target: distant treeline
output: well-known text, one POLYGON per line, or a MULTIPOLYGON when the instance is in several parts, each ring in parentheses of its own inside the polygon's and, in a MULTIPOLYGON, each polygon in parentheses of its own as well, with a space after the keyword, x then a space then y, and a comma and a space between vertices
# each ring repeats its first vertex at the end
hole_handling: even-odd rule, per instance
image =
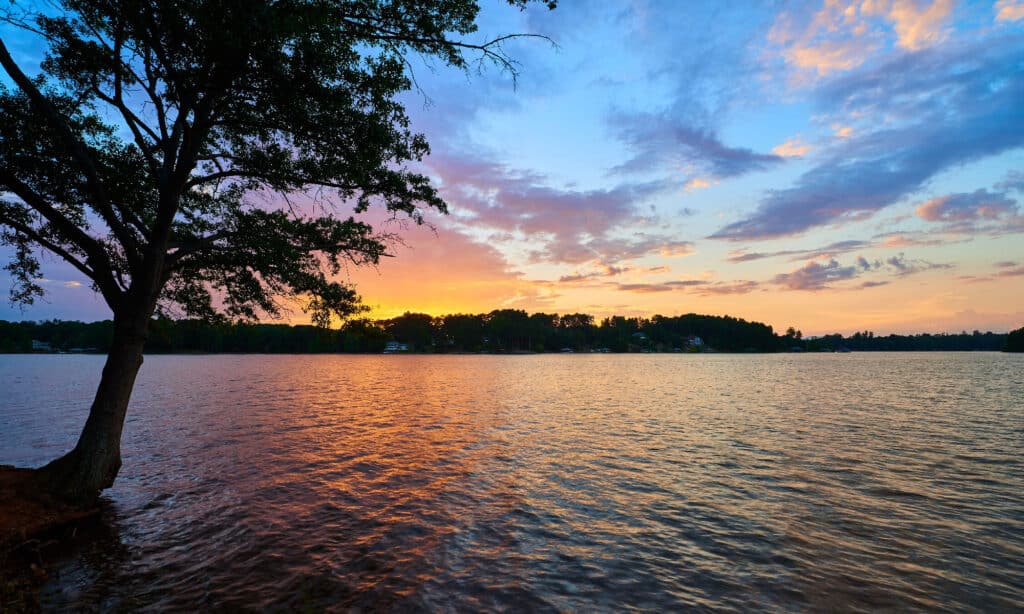
MULTIPOLYGON (((147 353, 377 353, 390 349, 425 353, 482 352, 502 353, 575 351, 644 352, 683 352, 706 351, 741 352, 812 351, 1010 350, 1007 334, 987 332, 877 336, 868 331, 847 337, 838 334, 810 339, 791 327, 781 336, 766 324, 730 317, 692 314, 672 317, 631 318, 616 316, 597 321, 588 314, 545 314, 506 309, 483 314, 458 314, 435 317, 411 312, 389 320, 348 320, 340 329, 323 329, 312 326, 252 323, 211 323, 195 320, 154 319, 146 347, 147 353)), ((0 322, 0 352, 62 351, 71 352, 107 352, 113 324, 109 321, 89 323, 53 320, 41 322, 0 322)), ((1009 334, 1010 342, 1024 337, 1024 329, 1009 334)))

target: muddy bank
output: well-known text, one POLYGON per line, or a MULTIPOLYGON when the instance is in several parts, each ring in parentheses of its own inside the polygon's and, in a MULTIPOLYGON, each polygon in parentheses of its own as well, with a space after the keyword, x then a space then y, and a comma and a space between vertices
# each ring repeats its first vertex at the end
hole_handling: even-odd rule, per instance
POLYGON ((93 517, 99 513, 99 506, 81 507, 70 506, 59 502, 48 496, 36 485, 36 471, 32 469, 17 468, 9 465, 0 465, 0 551, 5 552, 18 547, 26 541, 42 537, 51 532, 79 521, 93 517))
POLYGON ((78 523, 94 518, 99 514, 99 507, 74 507, 59 502, 48 496, 36 485, 36 470, 0 465, 0 612, 33 612, 39 609, 38 593, 40 585, 48 578, 41 551, 51 545, 74 537, 78 523))

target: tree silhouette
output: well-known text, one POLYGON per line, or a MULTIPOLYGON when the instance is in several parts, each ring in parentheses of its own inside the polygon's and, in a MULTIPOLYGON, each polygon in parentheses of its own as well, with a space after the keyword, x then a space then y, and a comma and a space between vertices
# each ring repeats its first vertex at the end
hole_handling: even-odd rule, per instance
MULTIPOLYGON (((342 266, 374 263, 384 255, 388 238, 352 216, 373 205, 420 223, 424 209, 445 210, 445 204, 425 177, 408 167, 429 152, 425 137, 412 131, 397 94, 412 87, 406 57, 413 52, 464 69, 472 59, 514 69, 501 46, 509 37, 478 43, 467 42, 478 12, 477 0, 63 0, 56 15, 12 5, 0 17, 45 42, 47 52, 39 75, 27 75, 0 40, 0 62, 14 87, 0 86, 0 223, 4 242, 14 247, 12 300, 29 303, 40 294, 38 250, 53 252, 90 279, 113 313, 113 335, 107 361, 85 426, 74 450, 41 469, 42 483, 67 498, 87 501, 112 483, 119 469, 121 429, 153 314, 169 311, 200 318, 252 319, 280 313, 286 301, 301 298, 316 324, 359 310, 356 292, 331 278, 342 266), (280 207, 256 195, 279 194, 280 207)), ((522 8, 530 0, 507 0, 522 8)))
POLYGON ((1003 349, 1008 352, 1024 352, 1024 327, 1017 329, 1010 332, 1007 337, 1006 343, 1003 349))

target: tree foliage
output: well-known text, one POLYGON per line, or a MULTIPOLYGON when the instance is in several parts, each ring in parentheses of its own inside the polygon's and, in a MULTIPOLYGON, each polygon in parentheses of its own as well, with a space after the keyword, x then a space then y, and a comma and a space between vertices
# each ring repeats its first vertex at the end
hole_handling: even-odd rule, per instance
MULTIPOLYGON (((14 87, 0 86, 0 225, 15 257, 6 267, 15 281, 10 298, 27 304, 41 294, 39 248, 55 253, 90 279, 115 314, 152 304, 185 316, 248 319, 281 313, 280 298, 302 298, 317 324, 357 311, 357 294, 333 279, 343 266, 376 263, 386 252, 388 238, 355 217, 373 204, 419 224, 426 209, 446 210, 443 200, 413 165, 430 151, 423 136, 414 132, 396 95, 411 88, 407 59, 410 54, 430 55, 459 68, 476 59, 515 69, 500 46, 507 38, 471 43, 478 9, 476 0, 62 0, 57 14, 42 14, 16 4, 4 11, 3 20, 39 36, 47 45, 41 73, 30 77, 0 42, 0 61, 14 87)), ((509 0, 522 8, 529 0, 509 0)))
MULTIPOLYGON (((616 315, 595 323, 592 316, 581 322, 579 314, 534 313, 518 320, 522 328, 510 329, 497 311, 481 314, 456 314, 432 317, 426 314, 411 313, 385 320, 349 319, 339 329, 255 323, 213 323, 196 320, 157 319, 152 323, 147 351, 155 353, 209 352, 244 353, 380 353, 389 340, 409 344, 411 351, 432 353, 533 351, 557 352, 564 348, 583 351, 607 348, 612 351, 671 351, 684 347, 692 336, 701 336, 706 348, 721 351, 788 351, 796 347, 809 351, 833 351, 843 348, 862 351, 1024 351, 1024 328, 1007 333, 980 332, 952 334, 880 335, 862 331, 846 336, 837 334, 796 341, 793 335, 765 335, 766 325, 733 318, 692 314, 675 317, 628 318, 616 315), (634 334, 641 333, 647 341, 637 341, 634 334)), ((31 340, 46 342, 56 351, 108 351, 114 329, 110 321, 89 323, 58 321, 16 323, 0 321, 0 352, 31 352, 31 340)))
POLYGON ((1011 331, 1007 336, 1006 342, 1003 350, 1009 352, 1024 352, 1024 327, 1011 331))

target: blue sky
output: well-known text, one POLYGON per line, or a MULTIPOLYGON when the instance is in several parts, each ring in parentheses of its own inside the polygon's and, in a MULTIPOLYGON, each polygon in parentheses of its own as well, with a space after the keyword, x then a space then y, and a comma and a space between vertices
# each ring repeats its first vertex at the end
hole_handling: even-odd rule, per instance
MULTIPOLYGON (((540 33, 554 42, 528 37, 508 43, 504 49, 519 62, 517 79, 491 65, 466 73, 412 61, 419 90, 405 96, 413 124, 428 136, 434 152, 424 165, 451 205, 451 215, 430 217, 435 229, 407 228, 404 245, 376 269, 348 272, 375 313, 485 311, 496 308, 640 315, 698 312, 734 315, 815 334, 871 329, 879 333, 1017 328, 1024 318, 1024 0, 973 2, 894 0, 787 2, 604 2, 561 0, 555 12, 536 6, 522 12, 498 2, 485 3, 475 41, 512 32, 540 33)), ((0 318, 104 317, 102 308, 63 266, 48 268, 50 303, 24 311, 0 306, 0 318)), ((33 60, 32 41, 21 42, 22 61, 33 60)))

